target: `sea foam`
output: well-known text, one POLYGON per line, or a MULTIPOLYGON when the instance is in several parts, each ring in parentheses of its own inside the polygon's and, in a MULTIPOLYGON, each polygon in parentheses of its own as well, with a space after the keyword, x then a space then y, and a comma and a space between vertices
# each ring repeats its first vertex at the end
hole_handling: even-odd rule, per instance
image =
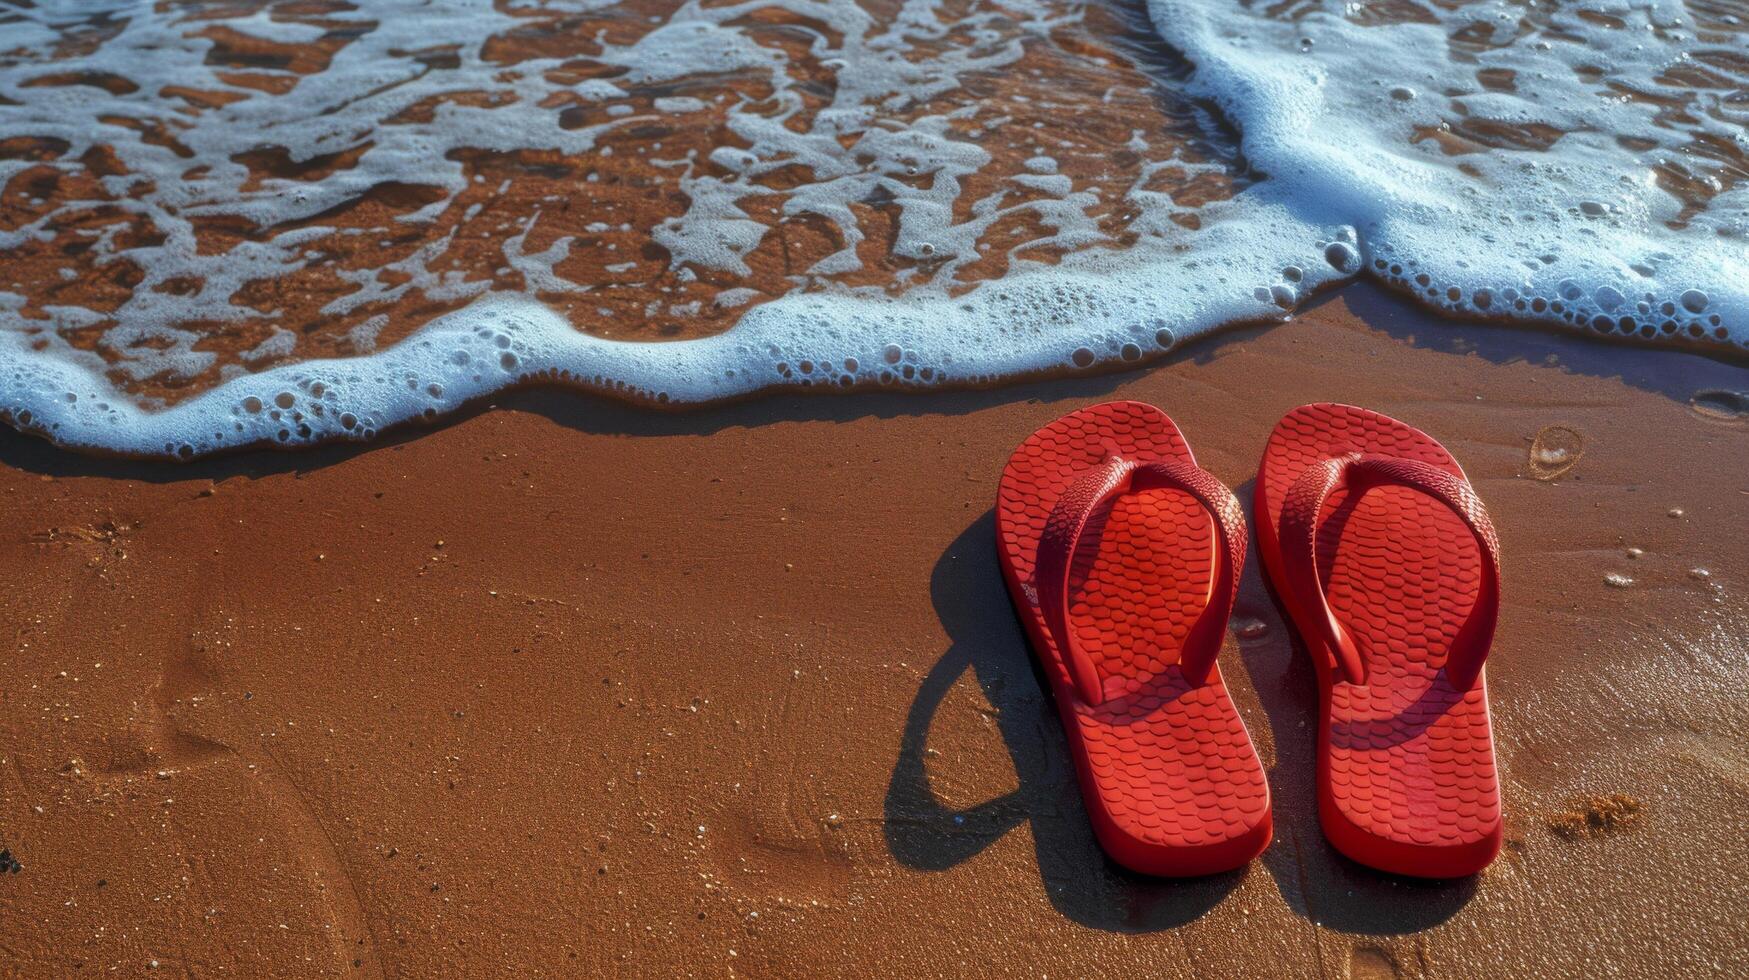
POLYGON ((1153 0, 1151 10, 1163 37, 1197 61, 1194 90, 1215 101, 1242 132, 1244 153, 1269 178, 1250 192, 1277 200, 1308 223, 1344 221, 1361 230, 1368 272, 1441 309, 1569 325, 1601 334, 1749 345, 1749 101, 1748 37, 1734 18, 1698 23, 1680 3, 1606 2, 1547 11, 1501 0, 1462 5, 1432 23, 1369 24, 1310 3, 1293 19, 1261 18, 1233 5, 1153 0), (1679 174, 1704 187, 1705 209, 1692 213, 1660 180, 1679 174), (1716 69, 1684 80, 1674 73, 1699 64, 1716 69))
MULTIPOLYGON (((1735 347, 1749 345, 1749 197, 1741 181, 1749 113, 1742 24, 1669 4, 1602 3, 1551 11, 1498 2, 1428 10, 1409 22, 1382 22, 1364 5, 1299 4, 1274 17, 1238 5, 1153 0, 1148 10, 1161 37, 1195 65, 1182 93, 1219 109, 1258 179, 1174 224, 1174 202, 1138 183, 1123 194, 1141 233, 1119 249, 1089 216, 1103 201, 1071 180, 1047 151, 1028 157, 1006 191, 968 202, 962 189, 992 158, 959 110, 927 109, 979 73, 999 72, 1083 10, 1078 4, 1026 3, 955 17, 924 0, 906 1, 888 24, 847 0, 784 0, 712 7, 688 3, 625 43, 602 39, 593 60, 614 70, 607 77, 569 78, 562 57, 497 65, 484 52, 526 9, 605 10, 607 3, 418 6, 419 16, 385 1, 311 25, 261 13, 224 22, 236 35, 305 46, 355 23, 329 65, 268 96, 212 68, 214 41, 168 13, 138 11, 88 53, 60 50, 90 10, 44 3, 0 25, 17 52, 0 74, 0 136, 57 140, 60 168, 112 146, 128 172, 104 178, 162 234, 139 242, 100 232, 94 247, 137 263, 146 277, 114 311, 30 302, 31 283, 0 293, 0 408, 14 424, 69 446, 186 458, 237 446, 364 438, 521 381, 545 379, 661 403, 704 402, 786 385, 843 387, 965 384, 1147 359, 1226 324, 1285 317, 1316 288, 1361 274, 1390 282, 1436 308, 1557 324, 1599 333, 1735 347), (286 362, 299 337, 276 328, 205 392, 167 406, 125 394, 121 381, 213 370, 202 332, 188 324, 259 319, 238 291, 319 264, 323 215, 388 181, 412 181, 442 193, 398 222, 427 224, 469 185, 455 149, 604 153, 603 138, 648 117, 625 102, 628 90, 732 73, 769 79, 770 99, 741 98, 726 114, 733 140, 699 159, 650 160, 677 173, 687 208, 648 232, 682 274, 744 275, 748 254, 774 231, 746 210, 776 171, 807 173, 785 191, 783 211, 832 221, 845 244, 809 269, 811 287, 749 306, 728 333, 678 342, 627 342, 582 331, 551 300, 599 288, 559 274, 573 238, 526 249, 540 214, 502 232, 502 266, 519 272, 527 290, 507 292, 437 263, 443 239, 379 269, 342 272, 353 287, 326 308, 340 318, 413 291, 463 306, 372 352, 380 317, 350 328, 357 356, 286 362), (929 271, 897 291, 831 284, 862 266, 854 204, 880 197, 899 212, 890 252, 929 271), (751 39, 748 16, 774 9, 818 25, 810 53, 833 73, 831 104, 807 115, 785 50, 751 39), (959 289, 951 274, 979 258, 996 223, 1023 211, 1061 260, 1011 263, 1007 275, 959 289), (257 180, 236 159, 265 142, 299 161, 352 153, 351 165, 315 180, 257 180), (199 245, 198 221, 227 215, 275 230, 216 253, 199 245), (165 104, 196 81, 230 101, 192 113, 165 104), (441 100, 425 123, 386 125, 454 92, 492 92, 488 105, 441 100), (121 118, 169 118, 173 139, 116 123, 121 118), (591 111, 580 125, 558 125, 557 97, 591 111), (67 338, 83 329, 102 330, 105 357, 67 338), (47 73, 128 83, 32 84, 47 73)), ((57 210, 0 231, 0 251, 52 235, 57 210)), ((660 114, 696 113, 710 102, 677 89, 649 103, 660 114)), ((1144 172, 1216 166, 1177 156, 1144 162, 1144 172)), ((753 297, 730 285, 713 302, 734 309, 753 297)), ((31 162, 0 158, 0 187, 31 162)))

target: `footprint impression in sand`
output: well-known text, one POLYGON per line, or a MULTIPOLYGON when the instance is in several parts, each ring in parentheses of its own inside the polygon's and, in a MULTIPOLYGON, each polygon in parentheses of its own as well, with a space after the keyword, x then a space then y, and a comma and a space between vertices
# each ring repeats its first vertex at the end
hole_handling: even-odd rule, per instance
POLYGON ((1720 389, 1706 389, 1697 392, 1690 398, 1690 407, 1697 415, 1710 420, 1733 422, 1749 422, 1749 392, 1720 389))
POLYGON ((1583 454, 1585 445, 1584 437, 1576 430, 1568 426, 1555 424, 1543 427, 1533 438, 1527 454, 1527 466, 1530 477, 1542 481, 1554 481, 1564 476, 1576 466, 1583 454))

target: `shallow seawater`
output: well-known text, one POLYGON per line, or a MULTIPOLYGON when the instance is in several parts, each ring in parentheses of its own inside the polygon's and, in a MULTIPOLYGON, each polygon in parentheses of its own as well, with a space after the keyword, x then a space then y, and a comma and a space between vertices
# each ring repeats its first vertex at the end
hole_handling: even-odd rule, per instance
POLYGON ((1368 274, 1448 311, 1540 321, 1616 336, 1734 348, 1749 344, 1749 11, 1724 3, 1232 3, 933 0, 754 0, 745 3, 461 2, 116 3, 44 3, 0 13, 0 407, 10 423, 74 446, 185 457, 243 444, 361 437, 526 379, 556 380, 657 402, 713 400, 785 384, 844 387, 972 383, 1149 358, 1228 323, 1286 316, 1319 285, 1368 274))

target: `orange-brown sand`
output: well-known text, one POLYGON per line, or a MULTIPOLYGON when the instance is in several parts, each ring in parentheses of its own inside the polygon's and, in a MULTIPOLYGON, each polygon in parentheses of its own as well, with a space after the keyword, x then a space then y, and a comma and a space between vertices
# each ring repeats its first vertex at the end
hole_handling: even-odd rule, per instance
POLYGON ((1749 421, 1730 408, 1749 371, 1679 352, 1634 351, 1490 326, 1439 322, 1358 286, 1273 329, 1231 332, 1146 370, 978 392, 769 398, 682 414, 656 414, 562 392, 534 391, 376 444, 175 465, 83 458, 9 432, 0 435, 0 560, 10 572, 0 603, 0 843, 18 867, 0 875, 0 973, 22 975, 607 975, 1470 976, 1703 975, 1744 967, 1748 795, 1749 421), (1337 857, 1321 837, 1312 805, 1312 674, 1251 568, 1222 661, 1275 791, 1277 841, 1246 870, 1187 883, 1138 879, 1104 863, 1089 833, 1056 719, 1036 677, 995 566, 990 509, 1003 459, 1030 429, 1068 409, 1112 396, 1151 400, 1178 419, 1203 464, 1247 496, 1263 437, 1283 410, 1315 398, 1356 401, 1425 427, 1455 452, 1490 507, 1504 543, 1506 601, 1489 674, 1510 828, 1507 851, 1477 879, 1431 884, 1382 877, 1337 857), (1634 799, 1636 819, 1619 833, 1563 835, 1552 829, 1583 800, 1634 799))

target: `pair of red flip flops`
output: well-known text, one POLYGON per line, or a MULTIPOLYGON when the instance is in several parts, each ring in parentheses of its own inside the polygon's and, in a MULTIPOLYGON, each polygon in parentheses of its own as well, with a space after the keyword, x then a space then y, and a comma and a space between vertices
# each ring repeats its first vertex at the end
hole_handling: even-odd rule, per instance
MULTIPOLYGON (((1125 400, 1083 408, 1039 428, 1014 451, 1001 479, 997 512, 998 550, 1009 590, 1052 685, 1096 835, 1109 855, 1131 869, 1163 877, 1207 874, 1237 868, 1263 852, 1272 835, 1269 784, 1216 664, 1248 544, 1245 520, 1232 491, 1199 466, 1173 420, 1154 406, 1125 400)), ((1321 402, 1288 412, 1268 440, 1254 487, 1263 564, 1315 664, 1320 691, 1317 786, 1322 827, 1337 850, 1366 865, 1401 874, 1444 878, 1475 873, 1495 858, 1502 840, 1501 807, 1482 666, 1494 633, 1500 595, 1496 537, 1485 510, 1454 458, 1434 438, 1400 421, 1360 408, 1321 402)))

